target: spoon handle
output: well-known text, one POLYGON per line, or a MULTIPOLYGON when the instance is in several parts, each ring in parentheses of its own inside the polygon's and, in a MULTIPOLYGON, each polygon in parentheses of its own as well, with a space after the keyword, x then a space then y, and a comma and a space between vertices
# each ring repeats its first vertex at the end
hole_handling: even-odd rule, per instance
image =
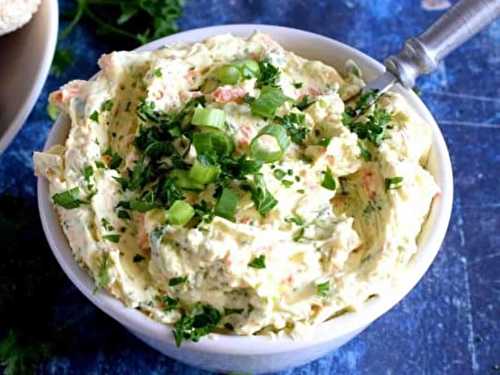
POLYGON ((424 32, 420 36, 406 40, 403 50, 396 55, 389 56, 384 62, 388 71, 395 75, 403 86, 409 88, 413 87, 418 76, 433 71, 441 60, 458 47, 500 16, 500 0, 461 0, 442 16, 424 32))

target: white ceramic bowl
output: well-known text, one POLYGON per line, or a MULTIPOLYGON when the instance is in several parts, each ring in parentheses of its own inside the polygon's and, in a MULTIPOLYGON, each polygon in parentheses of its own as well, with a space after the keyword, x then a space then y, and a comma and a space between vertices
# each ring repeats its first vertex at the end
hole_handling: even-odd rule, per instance
MULTIPOLYGON (((286 338, 274 339, 259 336, 245 337, 215 334, 197 343, 184 343, 180 349, 175 347, 170 327, 157 323, 138 311, 124 307, 121 302, 104 292, 93 294, 94 284, 90 277, 76 263, 50 202, 47 180, 40 178, 38 182, 38 201, 43 227, 50 245, 60 265, 75 285, 96 305, 127 328, 150 346, 171 357, 191 365, 214 371, 232 371, 258 373, 276 371, 307 363, 337 348, 352 338, 401 300, 417 283, 429 267, 440 247, 446 232, 452 208, 453 182, 451 165, 447 148, 436 122, 419 98, 413 92, 399 88, 395 89, 403 94, 423 117, 430 123, 433 131, 433 142, 428 164, 428 168, 441 188, 442 194, 434 200, 430 214, 419 239, 419 250, 412 262, 411 271, 403 281, 400 289, 369 301, 361 311, 346 314, 319 325, 311 338, 298 340, 286 338)), ((259 25, 230 25, 198 29, 177 34, 154 42, 140 48, 139 51, 152 50, 167 44, 199 41, 211 36, 224 33, 232 33, 238 36, 248 36, 256 30, 268 33, 286 48, 310 59, 317 59, 340 69, 348 58, 358 63, 369 80, 384 70, 382 65, 364 54, 339 42, 311 33, 289 28, 259 25)), ((60 117, 53 127, 45 147, 60 143, 64 143, 69 125, 66 118, 60 117)))
POLYGON ((36 102, 47 77, 57 42, 58 20, 58 4, 56 0, 43 0, 38 10, 28 24, 9 34, 0 37, 0 154, 4 151, 17 133, 21 128, 36 102))

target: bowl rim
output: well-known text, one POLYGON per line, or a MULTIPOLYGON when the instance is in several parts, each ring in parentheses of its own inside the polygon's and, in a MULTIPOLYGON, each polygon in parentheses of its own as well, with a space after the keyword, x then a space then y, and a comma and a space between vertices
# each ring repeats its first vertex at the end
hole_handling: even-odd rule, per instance
MULTIPOLYGON (((34 82, 29 94, 25 99, 18 112, 5 131, 0 137, 0 155, 6 150, 22 127, 31 112, 37 101, 48 76, 52 61, 55 52, 57 41, 59 18, 59 9, 57 0, 43 0, 33 17, 37 16, 45 2, 47 2, 48 12, 48 18, 46 22, 47 26, 46 37, 44 41, 45 45, 43 56, 40 62, 36 77, 31 77, 34 82)), ((13 31, 15 32, 23 28, 13 31)), ((22 26, 27 26, 27 24, 22 26)))
MULTIPOLYGON (((451 214, 453 195, 453 179, 451 163, 447 147, 440 129, 429 111, 417 95, 411 91, 398 86, 397 91, 401 91, 419 113, 431 125, 433 136, 433 147, 437 154, 437 168, 441 173, 441 194, 438 202, 434 202, 432 210, 437 213, 424 245, 419 244, 411 275, 401 286, 384 296, 375 298, 366 302, 361 310, 344 314, 335 318, 319 324, 304 338, 227 335, 214 333, 197 343, 185 342, 180 349, 203 352, 242 355, 268 354, 291 351, 321 344, 363 329, 402 300, 418 282, 430 266, 440 248, 446 233, 451 214)), ((37 183, 38 203, 42 226, 51 249, 59 264, 70 279, 84 295, 103 311, 129 329, 153 340, 169 345, 175 345, 170 326, 153 320, 140 311, 126 307, 121 301, 103 291, 93 292, 93 282, 88 274, 75 261, 48 196, 48 182, 39 176, 37 183)), ((165 45, 189 41, 199 41, 216 34, 231 33, 237 35, 250 35, 256 30, 271 34, 278 33, 288 34, 291 39, 301 38, 320 40, 327 43, 333 48, 344 49, 357 60, 362 61, 379 73, 384 71, 383 65, 356 49, 333 39, 314 33, 293 28, 269 25, 251 24, 231 24, 193 29, 154 41, 137 49, 137 51, 153 50, 165 45)), ((65 117, 60 116, 52 128, 45 144, 44 150, 64 140, 65 117)))

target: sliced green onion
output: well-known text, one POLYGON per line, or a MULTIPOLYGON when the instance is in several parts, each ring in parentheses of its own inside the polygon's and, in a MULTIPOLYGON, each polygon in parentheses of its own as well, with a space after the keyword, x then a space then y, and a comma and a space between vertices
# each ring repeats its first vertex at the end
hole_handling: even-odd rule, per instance
POLYGON ((176 200, 167 211, 167 217, 170 224, 183 226, 188 223, 193 217, 195 213, 194 208, 188 203, 182 200, 176 200))
POLYGON ((191 121, 193 125, 200 126, 204 126, 211 127, 219 129, 224 130, 225 119, 225 115, 224 111, 219 109, 213 108, 209 108, 197 107, 195 110, 191 121))
POLYGON ((192 180, 189 176, 189 171, 177 169, 170 172, 169 178, 171 176, 174 180, 174 184, 179 188, 187 190, 204 190, 204 185, 192 180))
POLYGON ((231 137, 225 133, 217 131, 208 131, 210 132, 196 133, 193 136, 193 144, 198 154, 209 154, 214 153, 220 156, 224 156, 229 155, 233 152, 235 146, 233 141, 231 137))
POLYGON ((283 94, 282 90, 278 87, 264 86, 261 90, 259 97, 254 100, 250 105, 251 109, 253 115, 271 119, 274 118, 276 111, 285 101, 289 100, 289 98, 283 94))
POLYGON ((254 77, 259 77, 260 73, 260 70, 259 65, 255 60, 249 59, 244 59, 246 60, 239 61, 234 64, 240 71, 244 78, 247 79, 254 77))
POLYGON ((220 83, 225 84, 232 85, 236 84, 240 81, 241 77, 240 70, 235 66, 229 65, 225 65, 218 68, 214 71, 214 76, 220 83))
POLYGON ((290 144, 290 139, 285 128, 280 125, 272 124, 274 125, 269 125, 263 128, 252 141, 250 147, 250 153, 253 158, 268 163, 277 161, 281 159, 290 144), (271 150, 265 143, 270 143, 265 141, 270 137, 274 138, 274 146, 271 150))
POLYGON ((215 215, 225 218, 232 221, 234 220, 234 218, 239 200, 239 195, 232 190, 228 188, 224 188, 220 197, 215 207, 215 215))
POLYGON ((191 180, 201 184, 206 184, 213 181, 217 176, 221 170, 217 166, 211 165, 203 161, 203 159, 197 159, 191 168, 188 175, 191 180))

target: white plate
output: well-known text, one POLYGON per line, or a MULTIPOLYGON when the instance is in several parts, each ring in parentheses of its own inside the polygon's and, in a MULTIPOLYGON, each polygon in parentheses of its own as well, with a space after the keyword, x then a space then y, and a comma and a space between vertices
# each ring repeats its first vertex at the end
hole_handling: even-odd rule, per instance
MULTIPOLYGON (((169 356, 192 365, 215 371, 253 373, 271 372, 303 364, 319 357, 337 348, 355 336, 381 315, 398 303, 416 284, 427 270, 438 252, 446 232, 451 212, 453 192, 453 179, 449 154, 442 135, 433 117, 419 98, 412 91, 396 88, 429 123, 433 133, 433 142, 427 169, 432 173, 441 189, 441 195, 434 200, 430 214, 418 241, 418 251, 412 262, 411 270, 401 282, 400 288, 380 297, 372 299, 359 311, 345 314, 319 325, 311 337, 294 340, 288 337, 273 340, 263 336, 240 336, 215 334, 197 343, 186 343, 176 349, 170 327, 156 322, 137 310, 127 308, 117 299, 104 292, 93 293, 94 283, 87 273, 81 269, 74 259, 72 253, 50 201, 47 180, 38 178, 38 201, 42 224, 49 243, 60 265, 75 285, 97 306, 122 324, 149 345, 169 356)), ((316 34, 289 28, 261 25, 226 25, 193 30, 171 36, 141 47, 141 51, 152 50, 168 44, 199 41, 214 35, 226 33, 247 37, 256 30, 268 33, 286 48, 307 58, 321 60, 337 68, 341 68, 347 59, 356 60, 369 80, 384 70, 382 65, 359 51, 336 41, 316 34)), ((45 148, 65 142, 69 125, 68 118, 61 116, 51 130, 45 148)))
POLYGON ((43 0, 38 10, 28 24, 14 32, 0 37, 0 154, 6 149, 26 120, 37 100, 47 77, 57 42, 58 20, 58 4, 56 0, 43 0))

